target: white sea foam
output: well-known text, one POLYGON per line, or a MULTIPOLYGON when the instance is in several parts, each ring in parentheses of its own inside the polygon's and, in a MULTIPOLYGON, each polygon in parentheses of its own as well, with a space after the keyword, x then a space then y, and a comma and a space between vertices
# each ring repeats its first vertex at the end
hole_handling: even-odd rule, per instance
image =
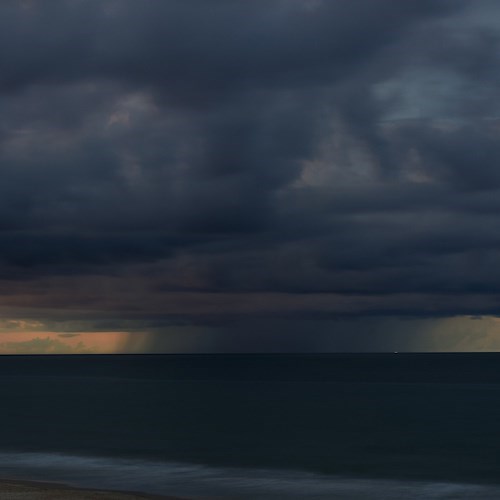
POLYGON ((74 486, 126 490, 193 496, 213 496, 247 500, 290 499, 374 500, 498 500, 500 496, 500 486, 390 480, 357 479, 293 471, 215 467, 191 464, 82 456, 51 453, 0 453, 0 475, 6 478, 13 478, 63 482, 74 486))

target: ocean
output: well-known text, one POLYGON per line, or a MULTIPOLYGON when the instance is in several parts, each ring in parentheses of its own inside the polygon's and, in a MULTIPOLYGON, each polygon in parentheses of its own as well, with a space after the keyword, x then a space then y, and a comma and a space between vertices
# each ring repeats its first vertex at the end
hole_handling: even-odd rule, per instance
POLYGON ((388 500, 395 499, 500 499, 500 353, 437 354, 385 354, 253 355, 134 355, 0 356, 0 477, 58 482, 78 486, 186 496, 191 498, 388 500))

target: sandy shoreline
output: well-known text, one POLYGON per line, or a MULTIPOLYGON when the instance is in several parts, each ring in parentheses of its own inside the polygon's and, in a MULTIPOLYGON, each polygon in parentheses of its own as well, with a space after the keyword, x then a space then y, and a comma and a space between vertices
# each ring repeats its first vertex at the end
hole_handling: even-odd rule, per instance
POLYGON ((15 480, 0 479, 0 500, 108 500, 188 500, 173 496, 159 495, 154 495, 143 493, 82 489, 62 484, 15 480))

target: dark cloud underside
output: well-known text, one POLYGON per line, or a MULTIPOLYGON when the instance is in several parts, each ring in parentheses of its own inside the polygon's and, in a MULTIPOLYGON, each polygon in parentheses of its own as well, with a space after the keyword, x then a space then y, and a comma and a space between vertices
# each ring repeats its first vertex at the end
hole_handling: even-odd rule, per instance
POLYGON ((398 0, 280 0, 232 1, 171 0, 5 1, 0 4, 0 290, 6 308, 74 311, 109 318, 152 318, 206 325, 234 317, 382 315, 499 314, 500 258, 499 79, 499 7, 494 1, 398 0))

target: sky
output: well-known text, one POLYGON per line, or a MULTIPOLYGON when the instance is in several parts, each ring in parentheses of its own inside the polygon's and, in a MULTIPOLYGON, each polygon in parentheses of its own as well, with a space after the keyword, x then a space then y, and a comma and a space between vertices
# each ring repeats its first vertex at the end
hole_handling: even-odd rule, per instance
POLYGON ((500 350, 500 63, 500 4, 493 0, 53 0, 1 0, 0 5, 0 353, 446 351, 500 350))

